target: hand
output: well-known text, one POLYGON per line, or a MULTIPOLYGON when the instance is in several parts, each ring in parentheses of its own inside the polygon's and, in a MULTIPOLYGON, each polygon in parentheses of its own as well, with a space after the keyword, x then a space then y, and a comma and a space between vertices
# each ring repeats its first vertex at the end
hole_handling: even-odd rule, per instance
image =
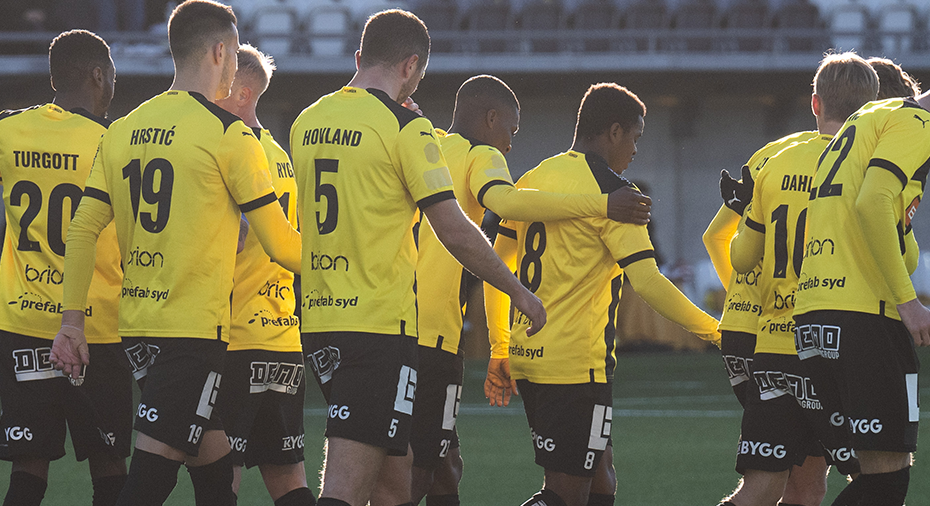
POLYGON ((897 309, 902 321, 911 335, 916 346, 930 346, 930 311, 916 298, 908 302, 897 305, 897 309))
POLYGON ((719 331, 714 332, 709 334, 696 334, 699 338, 705 341, 708 341, 715 345, 719 350, 721 346, 721 335, 719 331))
POLYGON ((545 309, 540 299, 520 284, 520 291, 516 294, 511 296, 512 304, 530 320, 531 324, 526 333, 527 337, 531 336, 541 330, 545 324, 547 317, 545 309))
POLYGON ((742 177, 741 181, 737 181, 732 178, 726 169, 721 171, 720 187, 721 195, 726 206, 741 216, 752 198, 754 185, 749 167, 745 164, 742 168, 742 177))
POLYGON ((651 215, 651 198, 642 194, 629 186, 626 186, 609 194, 608 198, 607 215, 609 219, 616 221, 638 225, 645 225, 649 223, 651 215))
POLYGON ((63 324, 55 338, 52 345, 49 359, 54 367, 73 379, 78 379, 83 366, 89 364, 90 355, 83 329, 76 326, 63 324))
POLYGON ((487 377, 484 386, 485 397, 489 399, 489 405, 501 407, 508 406, 512 393, 519 394, 516 382, 510 377, 509 358, 497 359, 491 358, 488 365, 487 377))
POLYGON ((418 115, 423 116, 424 114, 416 102, 413 101, 412 97, 408 97, 402 105, 406 108, 412 111, 417 113, 418 115))
POLYGON ((241 217, 238 238, 237 250, 237 254, 241 253, 245 249, 245 244, 249 229, 249 223, 243 214, 241 217))

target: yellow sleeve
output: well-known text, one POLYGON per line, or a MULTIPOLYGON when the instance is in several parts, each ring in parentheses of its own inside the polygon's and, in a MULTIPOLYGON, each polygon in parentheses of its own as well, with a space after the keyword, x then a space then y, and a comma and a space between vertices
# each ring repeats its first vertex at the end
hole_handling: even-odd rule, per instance
POLYGON ((599 194, 562 194, 545 192, 527 188, 518 189, 508 185, 499 184, 487 188, 480 203, 506 220, 533 222, 538 221, 542 222, 576 218, 595 217, 607 218, 607 195, 599 194))
POLYGON ((895 197, 902 191, 902 185, 898 176, 892 172, 879 167, 872 166, 868 169, 856 202, 856 209, 864 236, 878 268, 892 292, 896 305, 916 299, 916 293, 910 280, 904 258, 901 254, 894 208, 895 197))
POLYGON ((255 137, 252 131, 241 122, 237 121, 230 126, 221 142, 217 156, 220 172, 228 189, 234 200, 245 212, 252 207, 261 205, 262 199, 270 198, 276 199, 268 166, 268 160, 260 143, 255 137))
POLYGON ((85 310, 87 297, 95 269, 97 240, 101 232, 112 220, 114 215, 109 203, 86 195, 82 199, 69 226, 67 234, 64 267, 65 273, 63 291, 63 310, 85 310))
MULTIPOLYGON (((484 284, 485 305, 492 359, 509 358, 510 327, 510 297, 487 283, 484 284)), ((495 244, 494 249, 511 272, 516 271, 517 244, 515 231, 502 224, 495 244)))
POLYGON ((905 235, 905 252, 904 259, 906 268, 909 275, 911 275, 915 272, 918 265, 920 253, 919 247, 913 229, 905 235))
POLYGON ((717 274, 724 288, 728 286, 732 273, 732 269, 730 257, 730 244, 736 232, 741 218, 737 213, 722 205, 702 236, 703 242, 717 274))
POLYGON ((645 258, 625 266, 625 272, 637 294, 651 307, 662 316, 676 323, 705 340, 714 341, 719 341, 719 335, 717 331, 718 321, 697 307, 672 283, 659 271, 654 258, 645 258))
POLYGON ((763 185, 758 181, 755 186, 756 190, 743 219, 739 224, 737 231, 730 244, 731 266, 739 273, 747 273, 756 267, 763 257, 765 245, 765 227, 763 219, 759 217, 759 211, 762 207, 758 189, 763 185))
POLYGON ((421 210, 438 201, 452 196, 453 181, 439 143, 434 135, 422 135, 435 131, 429 120, 421 117, 410 122, 399 132, 395 142, 393 154, 399 177, 403 180, 408 191, 421 210), (449 191, 449 196, 443 193, 449 191))
POLYGON ((264 205, 245 212, 246 218, 265 252, 277 263, 286 269, 299 275, 301 264, 301 234, 291 226, 279 205, 264 205))

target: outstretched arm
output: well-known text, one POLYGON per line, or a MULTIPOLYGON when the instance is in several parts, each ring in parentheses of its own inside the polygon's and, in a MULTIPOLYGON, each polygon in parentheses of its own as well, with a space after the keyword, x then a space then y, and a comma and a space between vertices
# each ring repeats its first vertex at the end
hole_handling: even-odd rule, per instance
POLYGON ((724 205, 722 205, 702 236, 703 242, 717 274, 724 288, 728 287, 733 270, 730 258, 730 244, 736 232, 740 219, 739 215, 724 205))
POLYGON ((486 189, 481 198, 481 204, 503 218, 516 221, 554 221, 566 219, 592 217, 606 217, 615 221, 637 224, 648 224, 651 214, 651 199, 628 186, 619 189, 608 195, 568 194, 546 192, 527 188, 518 188, 505 184, 497 184, 486 189))
POLYGON ((255 233, 264 250, 273 260, 286 269, 299 275, 301 266, 301 234, 291 226, 279 205, 265 205, 256 209, 244 213, 250 227, 255 233))
MULTIPOLYGON (((508 406, 512 392, 519 394, 515 380, 510 376, 509 357, 510 327, 510 297, 488 284, 484 284, 485 303, 491 351, 486 380, 484 386, 485 395, 489 400, 489 405, 508 406)), ((503 228, 493 248, 511 272, 516 268, 517 245, 515 239, 511 234, 512 230, 503 228)))

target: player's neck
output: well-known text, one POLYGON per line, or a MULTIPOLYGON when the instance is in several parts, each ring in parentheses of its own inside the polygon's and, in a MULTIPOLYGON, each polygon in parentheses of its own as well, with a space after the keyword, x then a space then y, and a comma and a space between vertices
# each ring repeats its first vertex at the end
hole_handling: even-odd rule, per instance
POLYGON ((86 92, 82 90, 75 92, 57 92, 52 102, 59 107, 67 111, 71 111, 78 108, 83 109, 97 116, 104 117, 106 113, 106 108, 98 107, 97 103, 92 94, 86 92))
POLYGON ((818 120, 818 131, 820 134, 833 136, 837 134, 842 126, 844 122, 830 121, 822 121, 818 120))
POLYGON ((385 92, 390 97, 396 101, 403 86, 403 80, 397 76, 395 76, 391 70, 380 66, 376 66, 363 69, 359 69, 353 78, 348 84, 348 86, 357 88, 366 89, 373 88, 385 92))
POLYGON ((598 142, 600 137, 590 140, 580 139, 576 138, 570 150, 585 154, 591 154, 596 155, 607 161, 609 160, 609 151, 605 145, 601 142, 598 142))
POLYGON ((202 95, 211 102, 215 102, 221 78, 220 74, 213 72, 204 72, 199 69, 194 70, 190 69, 177 68, 174 80, 169 90, 172 91, 180 91, 195 92, 202 95))

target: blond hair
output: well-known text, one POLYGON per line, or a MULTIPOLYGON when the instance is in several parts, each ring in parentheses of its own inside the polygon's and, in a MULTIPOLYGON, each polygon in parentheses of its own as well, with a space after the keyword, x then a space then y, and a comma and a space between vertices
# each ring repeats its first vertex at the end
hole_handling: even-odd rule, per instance
POLYGON ((240 45, 237 57, 238 65, 237 78, 244 77, 255 79, 258 86, 260 96, 267 88, 276 66, 272 57, 263 53, 253 46, 247 43, 240 45))
POLYGON ((822 61, 814 77, 813 86, 814 93, 820 97, 823 105, 821 113, 825 120, 842 122, 867 102, 876 100, 879 89, 879 78, 874 69, 862 58, 853 52, 846 52, 839 54, 827 54, 822 61))

